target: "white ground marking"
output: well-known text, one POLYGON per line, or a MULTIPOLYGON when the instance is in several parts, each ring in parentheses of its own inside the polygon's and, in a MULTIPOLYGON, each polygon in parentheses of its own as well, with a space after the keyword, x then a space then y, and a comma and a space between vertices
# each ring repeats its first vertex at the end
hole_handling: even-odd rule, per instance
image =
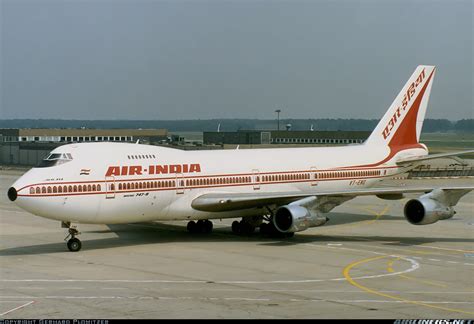
MULTIPOLYGON (((449 248, 445 248, 433 246, 428 246, 420 245, 416 247, 423 248, 435 249, 442 250, 453 251, 465 253, 463 252, 469 252, 465 250, 453 249, 449 248)), ((415 245, 411 245, 409 246, 413 246, 415 245)))
MULTIPOLYGON (((285 284, 308 283, 334 281, 346 281, 345 277, 340 278, 322 279, 292 280, 283 280, 261 281, 250 281, 228 280, 219 281, 205 280, 140 280, 118 279, 106 279, 102 280, 86 279, 0 279, 0 282, 95 282, 106 283, 111 282, 118 283, 116 282, 125 283, 171 283, 175 284, 190 283, 207 283, 211 282, 217 284, 285 284)), ((344 247, 320 245, 309 243, 305 243, 304 245, 309 246, 326 248, 346 250, 369 253, 397 258, 407 261, 411 263, 411 267, 405 270, 396 272, 385 273, 377 275, 355 277, 354 280, 359 279, 368 279, 386 277, 395 276, 412 272, 418 269, 420 266, 418 262, 403 255, 394 255, 372 251, 364 250, 358 250, 344 247)))
POLYGON ((118 288, 110 287, 103 287, 100 289, 107 290, 126 290, 130 288, 122 288, 116 287, 118 288))
MULTIPOLYGON (((328 290, 306 289, 242 289, 211 289, 199 288, 193 289, 191 288, 187 289, 163 288, 159 288, 162 290, 185 291, 201 291, 224 292, 305 292, 328 293, 341 293, 346 294, 351 293, 360 294, 362 291, 338 290, 328 290)), ((470 292, 471 291, 407 291, 385 290, 380 290, 380 292, 385 293, 394 293, 398 294, 402 293, 411 294, 452 294, 469 295, 474 294, 474 291, 470 292)), ((5 298, 9 299, 20 298, 32 298, 32 296, 0 296, 0 299, 5 298)), ((118 288, 124 290, 128 290, 131 288, 118 288)), ((112 288, 99 288, 105 290, 112 288)), ((1 302, 10 302, 8 301, 0 301, 1 302)))
MULTIPOLYGON (((96 280, 92 279, 2 279, 0 282, 76 282, 88 282, 111 283, 170 283, 176 284, 189 283, 209 283, 209 280, 139 280, 117 279, 96 280)), ((278 283, 282 284, 287 283, 289 284, 298 283, 325 282, 330 281, 343 281, 347 278, 332 278, 328 279, 318 279, 296 280, 284 280, 262 281, 240 281, 236 280, 212 281, 212 283, 219 284, 269 284, 278 283)), ((385 273, 377 275, 355 277, 354 279, 368 279, 394 276, 411 272, 417 270, 420 264, 413 260, 400 256, 392 256, 394 257, 398 257, 403 260, 409 261, 411 263, 411 267, 402 271, 390 273, 385 273)))
MULTIPOLYGON (((283 299, 279 298, 275 299, 265 298, 255 298, 233 297, 201 297, 183 296, 179 297, 159 296, 152 297, 150 296, 44 296, 42 297, 33 297, 37 299, 112 299, 137 299, 142 300, 146 299, 151 300, 211 300, 244 301, 274 301, 313 302, 333 302, 356 303, 404 303, 407 301, 395 300, 362 299, 314 299, 310 298, 306 299, 283 299)), ((417 301, 415 302, 430 304, 474 304, 474 301, 417 301)), ((34 303, 34 301, 30 302, 8 311, 0 315, 4 315, 34 303)), ((27 296, 21 297, 19 296, 15 298, 26 298, 24 299, 32 298, 32 296, 27 296)))
MULTIPOLYGON (((34 303, 36 301, 32 300, 34 301, 31 301, 15 308, 9 310, 5 312, 0 314, 0 316, 3 316, 10 313, 20 309, 28 306, 34 303)), ((16 302, 14 301, 0 301, 1 302, 16 302)), ((30 297, 29 299, 31 299, 30 297)))

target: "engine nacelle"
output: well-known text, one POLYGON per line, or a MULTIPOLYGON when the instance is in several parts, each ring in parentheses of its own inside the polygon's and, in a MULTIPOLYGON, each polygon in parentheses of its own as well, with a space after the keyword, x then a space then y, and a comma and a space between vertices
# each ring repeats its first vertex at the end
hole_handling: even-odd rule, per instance
POLYGON ((323 225, 329 220, 325 217, 322 217, 315 214, 306 208, 298 205, 286 205, 279 208, 276 212, 273 218, 273 224, 278 231, 284 233, 297 232, 305 230, 310 227, 314 227, 323 225))
POLYGON ((418 225, 425 225, 434 223, 439 220, 448 219, 454 216, 455 212, 453 208, 442 203, 436 200, 429 198, 426 195, 416 199, 409 200, 406 204, 404 208, 404 214, 406 218, 411 224, 418 225))

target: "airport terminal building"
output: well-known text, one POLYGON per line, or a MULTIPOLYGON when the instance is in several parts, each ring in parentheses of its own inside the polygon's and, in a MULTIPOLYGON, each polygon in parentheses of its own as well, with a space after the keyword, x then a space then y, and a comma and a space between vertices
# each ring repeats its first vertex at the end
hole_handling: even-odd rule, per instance
POLYGON ((5 165, 37 165, 50 151, 59 146, 70 143, 85 142, 100 142, 104 141, 113 142, 128 142, 133 143, 138 141, 145 144, 162 144, 170 141, 167 129, 89 129, 85 128, 75 129, 41 129, 0 129, 0 164, 5 165))
POLYGON ((203 132, 203 143, 206 144, 323 144, 345 144, 362 143, 367 139, 371 132, 369 131, 300 131, 270 130, 266 131, 262 130, 241 130, 234 132, 203 132))
POLYGON ((112 141, 129 142, 135 142, 139 140, 146 143, 160 142, 167 139, 168 133, 166 129, 89 129, 85 128, 75 129, 39 129, 0 129, 0 142, 12 142, 61 143, 84 142, 112 141))

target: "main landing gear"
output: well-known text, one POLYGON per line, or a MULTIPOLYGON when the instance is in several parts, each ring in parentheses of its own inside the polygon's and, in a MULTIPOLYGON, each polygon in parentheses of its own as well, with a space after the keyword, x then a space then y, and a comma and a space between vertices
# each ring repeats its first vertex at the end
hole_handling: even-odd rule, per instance
POLYGON ((263 236, 274 238, 287 238, 295 236, 293 232, 286 233, 282 233, 277 230, 272 221, 271 216, 260 217, 256 216, 257 217, 245 217, 240 221, 234 221, 232 224, 232 231, 234 234, 247 236, 253 234, 258 226, 259 230, 259 233, 263 236))
POLYGON ((252 224, 243 220, 241 221, 233 221, 232 226, 232 231, 234 234, 243 235, 249 235, 255 232, 255 228, 257 228, 252 224))
POLYGON ((207 220, 198 220, 197 222, 193 221, 188 222, 187 226, 187 230, 191 233, 202 233, 207 234, 211 232, 212 232, 213 227, 213 223, 211 221, 207 220))
POLYGON ((77 238, 75 237, 81 233, 75 228, 77 227, 71 225, 69 222, 65 223, 63 221, 62 226, 64 228, 68 228, 68 234, 64 240, 67 241, 67 245, 68 249, 72 252, 77 252, 81 249, 82 245, 81 241, 77 238))

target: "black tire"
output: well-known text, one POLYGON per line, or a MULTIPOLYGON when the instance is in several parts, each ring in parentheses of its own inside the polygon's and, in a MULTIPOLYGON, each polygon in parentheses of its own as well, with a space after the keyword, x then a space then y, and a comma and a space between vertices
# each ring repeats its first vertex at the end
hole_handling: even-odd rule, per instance
POLYGON ((273 223, 272 224, 271 222, 267 224, 267 232, 269 235, 273 235, 277 233, 280 233, 276 228, 273 223))
POLYGON ((196 228, 196 232, 201 233, 205 233, 206 231, 206 225, 205 220, 198 220, 196 226, 197 224, 196 228))
POLYGON ((268 235, 269 231, 268 226, 270 226, 266 223, 262 223, 260 226, 259 230, 260 234, 264 235, 268 235))
POLYGON ((197 230, 197 224, 193 221, 189 221, 187 225, 187 229, 189 233, 195 233, 197 230))
POLYGON ((241 226, 239 222, 238 221, 234 221, 232 224, 232 232, 235 234, 240 234, 241 230, 241 226))
POLYGON ((241 222, 240 225, 241 229, 241 233, 244 235, 250 235, 255 232, 255 227, 247 223, 243 222, 241 222))
POLYGON ((80 240, 76 238, 71 238, 67 243, 67 245, 68 249, 72 252, 78 252, 80 249, 81 251, 82 244, 80 240))
POLYGON ((296 232, 287 232, 289 233, 285 233, 285 235, 287 238, 291 238, 294 237, 295 233, 296 232))
POLYGON ((205 222, 205 233, 211 233, 213 228, 213 223, 211 221, 207 220, 205 222))

